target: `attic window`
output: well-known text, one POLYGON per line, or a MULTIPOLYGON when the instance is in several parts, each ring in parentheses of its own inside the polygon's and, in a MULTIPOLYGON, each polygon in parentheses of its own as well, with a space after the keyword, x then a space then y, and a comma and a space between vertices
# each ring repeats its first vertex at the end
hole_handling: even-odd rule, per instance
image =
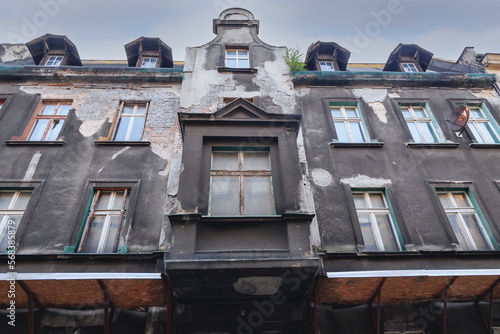
POLYGON ((226 49, 226 67, 231 68, 248 68, 250 67, 249 62, 249 50, 247 49, 241 48, 235 49, 237 48, 230 48, 226 49))
POLYGON ((59 66, 61 63, 64 57, 65 56, 49 56, 45 64, 45 66, 59 66))
POLYGON ((332 61, 320 61, 319 63, 321 72, 322 71, 335 71, 334 64, 332 61))
POLYGON ((141 67, 146 68, 155 68, 157 63, 158 58, 154 57, 144 57, 142 60, 141 67))
POLYGON ((419 71, 415 64, 410 62, 405 62, 400 64, 404 72, 419 72, 419 71))

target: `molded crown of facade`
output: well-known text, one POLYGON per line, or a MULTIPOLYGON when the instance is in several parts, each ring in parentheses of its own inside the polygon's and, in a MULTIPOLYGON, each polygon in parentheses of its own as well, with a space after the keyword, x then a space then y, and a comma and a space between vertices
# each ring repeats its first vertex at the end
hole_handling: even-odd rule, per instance
POLYGON ((245 9, 241 8, 230 8, 223 11, 220 15, 218 19, 213 19, 213 31, 215 34, 219 34, 221 28, 230 27, 255 27, 257 35, 259 32, 259 21, 254 19, 254 15, 249 11, 245 9))

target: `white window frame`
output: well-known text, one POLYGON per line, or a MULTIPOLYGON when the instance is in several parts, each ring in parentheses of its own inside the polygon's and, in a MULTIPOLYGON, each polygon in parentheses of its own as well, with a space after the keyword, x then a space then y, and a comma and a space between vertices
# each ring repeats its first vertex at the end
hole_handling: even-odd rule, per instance
MULTIPOLYGON (((408 107, 408 111, 411 117, 403 116, 406 122, 411 135, 411 131, 408 125, 409 122, 415 123, 415 125, 419 134, 422 139, 422 143, 430 143, 432 142, 427 142, 423 132, 421 128, 421 123, 429 123, 432 130, 432 134, 436 139, 436 141, 432 143, 437 143, 444 142, 444 139, 440 129, 438 130, 435 125, 432 117, 429 110, 428 110, 427 106, 413 105, 404 105, 400 104, 400 109, 403 114, 402 107, 408 107), (414 110, 415 107, 421 108, 426 116, 424 117, 417 117, 414 110)), ((413 136, 412 134, 413 141, 417 142, 413 136)))
MULTIPOLYGON (((399 233, 396 228, 395 223, 393 219, 391 210, 388 204, 385 193, 384 191, 372 190, 365 191, 357 190, 352 190, 353 197, 355 195, 363 194, 365 202, 368 207, 364 208, 359 208, 355 206, 356 212, 358 216, 361 214, 370 216, 370 225, 372 229, 374 237, 375 242, 378 249, 377 251, 385 251, 385 248, 378 224, 375 215, 378 214, 383 214, 388 216, 391 227, 392 232, 397 245, 399 251, 403 250, 399 238, 399 233), (369 194, 381 194, 384 204, 385 208, 373 208, 369 194)), ((361 223, 359 224, 361 229, 361 223)))
POLYGON ((401 66, 404 72, 411 73, 415 73, 419 72, 419 71, 415 63, 411 62, 403 62, 402 61, 401 66))
POLYGON ((46 63, 45 61, 45 66, 60 66, 60 65, 64 58, 64 56, 60 56, 52 55, 48 57, 46 63))
MULTIPOLYGON (((357 104, 355 105, 330 105, 330 112, 333 120, 333 124, 335 131, 337 131, 335 128, 335 122, 343 122, 346 129, 347 135, 348 135, 349 143, 355 143, 352 132, 350 125, 350 123, 359 123, 361 130, 361 132, 364 140, 358 143, 364 143, 369 142, 369 137, 359 110, 357 104), (346 111, 346 107, 354 107, 357 117, 348 117, 346 111), (341 114, 342 112, 342 117, 334 117, 332 110, 334 108, 340 108, 341 114)), ((339 137, 337 132, 337 138, 340 143, 339 137)))
POLYGON ((140 138, 139 140, 141 140, 144 133, 144 129, 146 122, 147 116, 149 109, 149 102, 128 102, 122 101, 120 105, 119 111, 117 117, 116 124, 113 135, 113 141, 116 141, 116 137, 120 125, 120 121, 122 117, 127 117, 131 118, 131 119, 128 125, 127 130, 124 141, 129 141, 131 136, 134 123, 137 117, 144 117, 144 122, 142 126, 140 138), (123 111, 126 106, 133 106, 133 110, 132 114, 124 114, 123 111), (137 113, 140 106, 145 106, 145 113, 137 113))
POLYGON ((236 61, 236 67, 230 67, 231 68, 250 68, 249 53, 249 49, 235 48, 227 48, 225 51, 225 61, 226 67, 229 67, 228 64, 228 60, 231 59, 236 61), (248 66, 242 67, 240 65, 240 60, 246 60, 248 64, 248 66), (230 57, 228 56, 228 52, 236 52, 236 56, 234 57, 230 57), (241 51, 242 52, 246 52, 246 56, 240 56, 241 51))
MULTIPOLYGON (((8 217, 12 215, 21 216, 21 220, 27 208, 23 210, 13 210, 22 192, 29 192, 31 198, 32 190, 0 190, 0 192, 12 192, 13 194, 10 202, 6 210, 0 210, 0 215, 4 217, 0 221, 0 241, 2 241, 9 236, 9 230, 13 230, 9 226, 9 219, 8 217)), ((17 232, 18 226, 14 226, 14 231, 17 232)), ((0 249, 0 254, 6 250, 0 249)))
POLYGON ((158 58, 156 57, 143 57, 141 63, 141 68, 156 68, 157 62, 158 62, 158 58), (153 64, 153 66, 149 66, 152 64, 153 64), (152 61, 153 59, 154 61, 154 62, 152 61))
POLYGON ((479 143, 492 144, 492 142, 486 140, 485 135, 482 130, 478 125, 480 123, 487 123, 492 130, 493 133, 489 134, 493 137, 494 141, 493 143, 500 143, 500 136, 495 126, 490 119, 487 114, 486 107, 483 103, 482 105, 466 105, 469 109, 469 116, 468 125, 471 129, 471 131, 478 142, 479 143), (479 110, 483 117, 476 118, 473 114, 471 109, 479 110), (477 131, 474 132, 473 127, 477 131), (476 133, 479 134, 479 139, 476 133))
POLYGON ((454 190, 450 191, 444 190, 437 190, 438 198, 440 194, 446 194, 450 202, 454 206, 451 208, 445 208, 441 201, 441 205, 446 215, 451 214, 455 215, 456 217, 457 226, 465 239, 466 245, 460 245, 468 247, 466 249, 478 250, 478 249, 462 215, 465 214, 470 214, 474 215, 479 227, 481 233, 483 237, 486 241, 489 250, 493 250, 494 248, 493 244, 485 228, 482 220, 477 213, 476 209, 472 203, 466 190, 454 190), (458 206, 452 194, 464 194, 467 201, 470 206, 466 207, 458 207, 458 206))
POLYGON ((83 236, 79 247, 78 252, 82 252, 86 242, 88 235, 91 231, 91 227, 92 219, 97 216, 104 216, 105 218, 102 229, 97 248, 95 253, 103 253, 106 241, 108 236, 111 223, 111 217, 115 216, 119 216, 117 234, 115 237, 115 243, 113 253, 118 252, 119 242, 116 245, 116 239, 119 238, 123 228, 123 220, 125 219, 127 212, 127 199, 130 192, 130 188, 116 189, 111 189, 102 188, 96 189, 91 200, 91 206, 87 216, 83 236), (107 210, 95 210, 101 191, 105 192, 111 190, 111 194, 107 210), (120 209, 111 209, 117 195, 117 192, 120 192, 123 191, 122 204, 120 209))
MULTIPOLYGON (((244 177, 269 177, 271 187, 270 192, 272 200, 272 211, 270 215, 274 215, 276 210, 275 206, 273 182, 272 175, 271 156, 270 151, 266 150, 265 151, 255 150, 255 152, 265 152, 268 153, 269 163, 269 169, 263 170, 244 170, 244 153, 253 152, 252 150, 234 150, 223 151, 213 150, 211 154, 210 188, 213 189, 213 176, 235 176, 239 177, 239 187, 238 191, 239 199, 239 216, 245 216, 245 201, 244 196, 245 192, 244 185, 244 177), (214 165, 214 152, 233 152, 238 154, 238 169, 234 170, 216 170, 211 167, 214 165)), ((212 191, 210 189, 209 199, 209 215, 212 215, 211 211, 212 209, 212 191)))
POLYGON ((320 69, 322 71, 335 71, 334 62, 332 61, 319 61, 320 69))

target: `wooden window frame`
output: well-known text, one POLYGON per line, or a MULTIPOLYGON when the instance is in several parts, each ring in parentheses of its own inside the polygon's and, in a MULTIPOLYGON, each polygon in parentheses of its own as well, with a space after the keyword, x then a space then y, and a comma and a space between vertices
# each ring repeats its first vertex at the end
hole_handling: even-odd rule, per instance
MULTIPOLYGON (((35 126, 37 120, 49 119, 50 121, 45 129, 41 140, 33 141, 31 142, 43 142, 54 120, 61 120, 66 121, 69 115, 69 111, 67 115, 56 115, 58 110, 61 105, 72 105, 73 101, 71 100, 43 100, 38 104, 23 133, 20 138, 14 136, 13 139, 17 139, 25 141, 30 141, 29 138, 35 126), (42 115, 40 114, 46 105, 53 105, 57 105, 52 115, 42 115)), ((55 141, 60 141, 62 138, 63 129, 62 127, 55 141)))
MULTIPOLYGON (((144 134, 144 130, 149 111, 150 101, 120 101, 118 109, 113 118, 109 132, 108 131, 108 136, 104 137, 99 137, 97 141, 116 141, 115 138, 116 134, 122 114, 125 105, 134 105, 134 109, 137 109, 137 106, 141 104, 146 104, 146 110, 144 116, 144 123, 142 128, 141 137, 139 141, 141 141, 144 134)), ((124 140, 125 143, 130 140, 124 140)), ((131 126, 129 123, 129 127, 131 126)))

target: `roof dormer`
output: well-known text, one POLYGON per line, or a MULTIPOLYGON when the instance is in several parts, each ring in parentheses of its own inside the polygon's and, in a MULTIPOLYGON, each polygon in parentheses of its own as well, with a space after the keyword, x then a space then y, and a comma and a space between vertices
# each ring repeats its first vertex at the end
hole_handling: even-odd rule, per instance
POLYGON ((125 45, 125 48, 129 67, 158 68, 173 68, 173 63, 172 52, 171 48, 160 39, 156 38, 141 37, 125 45))
POLYGON ((422 48, 415 44, 402 44, 400 43, 393 51, 390 55, 383 70, 383 71, 402 72, 425 72, 434 54, 422 48))
POLYGON ((306 56, 305 65, 308 70, 313 71, 345 71, 350 56, 350 52, 344 48, 333 42, 322 42, 318 41, 309 46, 306 56))
POLYGON ((76 47, 66 36, 60 35, 45 34, 47 35, 42 36, 27 43, 26 44, 31 54, 36 65, 47 66, 82 66, 81 60, 76 47))

